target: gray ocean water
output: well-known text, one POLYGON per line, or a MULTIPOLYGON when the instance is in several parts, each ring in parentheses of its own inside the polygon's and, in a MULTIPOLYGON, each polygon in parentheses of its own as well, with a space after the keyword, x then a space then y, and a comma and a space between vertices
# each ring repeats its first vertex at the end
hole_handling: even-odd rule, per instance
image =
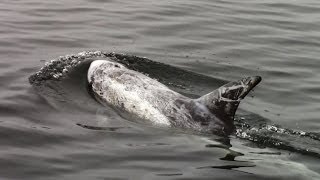
POLYGON ((144 0, 129 1, 119 0, 60 0, 52 1, 28 0, 1 0, 0 5, 0 123, 0 179, 184 179, 315 179, 320 179, 320 112, 320 2, 316 0, 267 0, 263 1, 251 0, 203 0, 199 1, 183 0, 166 1, 144 0), (137 66, 140 71, 148 73, 186 94, 193 96, 200 96, 227 82, 254 75, 262 76, 263 80, 251 95, 241 103, 238 117, 239 133, 230 137, 227 144, 217 137, 204 136, 164 130, 127 122, 93 100, 85 90, 82 79, 86 72, 80 69, 63 82, 46 83, 40 88, 35 88, 28 81, 29 76, 38 71, 47 61, 69 54, 75 54, 87 50, 122 53, 144 57, 163 64, 147 64, 143 61, 137 66), (122 127, 97 130, 80 127, 77 123, 99 126, 122 127), (265 125, 259 127, 256 122, 265 125))

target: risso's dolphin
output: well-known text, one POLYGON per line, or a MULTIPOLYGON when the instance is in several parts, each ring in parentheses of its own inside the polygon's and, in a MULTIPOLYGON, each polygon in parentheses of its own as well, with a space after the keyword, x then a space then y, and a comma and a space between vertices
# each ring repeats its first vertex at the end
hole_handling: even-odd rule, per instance
POLYGON ((236 82, 231 82, 197 99, 192 99, 178 93, 170 89, 163 84, 139 72, 126 68, 124 65, 111 60, 95 60, 90 65, 87 76, 91 91, 96 99, 101 103, 112 107, 122 116, 128 119, 138 122, 142 122, 146 124, 151 124, 160 127, 176 127, 188 130, 194 130, 203 133, 210 133, 222 135, 230 135, 235 129, 233 121, 235 113, 241 100, 261 81, 261 77, 257 76, 244 78, 236 82))

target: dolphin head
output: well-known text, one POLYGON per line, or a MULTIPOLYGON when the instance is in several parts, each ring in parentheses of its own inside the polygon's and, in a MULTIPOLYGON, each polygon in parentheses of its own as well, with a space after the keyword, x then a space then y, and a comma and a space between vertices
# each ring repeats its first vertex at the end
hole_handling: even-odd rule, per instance
POLYGON ((91 62, 89 69, 88 68, 87 78, 89 85, 92 81, 93 75, 93 73, 96 69, 101 67, 102 63, 104 66, 102 67, 107 68, 125 68, 125 66, 112 60, 109 58, 105 59, 99 60, 93 60, 95 61, 91 62))

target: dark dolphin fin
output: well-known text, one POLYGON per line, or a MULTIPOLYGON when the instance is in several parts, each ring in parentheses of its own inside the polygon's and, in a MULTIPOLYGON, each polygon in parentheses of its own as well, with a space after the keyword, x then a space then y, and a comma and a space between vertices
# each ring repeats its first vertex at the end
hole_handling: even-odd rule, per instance
POLYGON ((235 82, 231 82, 222 86, 210 93, 203 96, 196 100, 199 103, 206 106, 210 112, 216 116, 223 124, 223 128, 226 132, 224 133, 229 134, 234 130, 234 126, 233 122, 235 113, 242 99, 261 81, 261 77, 257 76, 247 77, 235 82))

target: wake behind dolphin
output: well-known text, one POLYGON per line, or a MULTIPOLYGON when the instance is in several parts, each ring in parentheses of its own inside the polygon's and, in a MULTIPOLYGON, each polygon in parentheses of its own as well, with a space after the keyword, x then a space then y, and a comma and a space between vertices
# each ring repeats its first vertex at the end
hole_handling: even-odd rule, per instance
POLYGON ((113 107, 121 115, 130 120, 150 124, 161 127, 176 127, 188 130, 194 130, 203 133, 210 133, 224 135, 228 135, 233 132, 235 128, 233 123, 234 115, 241 100, 261 81, 261 77, 250 77, 234 82, 229 83, 208 94, 196 99, 191 99, 170 89, 163 84, 139 72, 127 68, 122 64, 116 62, 111 59, 106 59, 102 60, 96 60, 92 62, 88 70, 87 76, 90 87, 95 98, 101 103, 113 107))

